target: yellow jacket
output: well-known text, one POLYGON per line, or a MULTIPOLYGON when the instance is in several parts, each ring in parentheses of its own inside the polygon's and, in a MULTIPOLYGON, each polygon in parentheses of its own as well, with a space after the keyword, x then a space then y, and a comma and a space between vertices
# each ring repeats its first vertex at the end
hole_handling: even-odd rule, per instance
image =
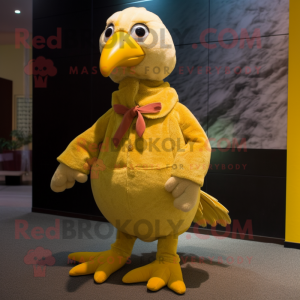
POLYGON ((137 105, 142 106, 159 101, 163 105, 160 113, 150 114, 143 114, 146 125, 146 129, 141 139, 138 136, 135 129, 136 117, 117 148, 112 144, 112 139, 122 120, 123 115, 117 114, 112 108, 99 118, 94 125, 72 141, 64 152, 58 157, 58 161, 65 164, 71 168, 90 175, 93 194, 96 202, 103 215, 118 229, 146 241, 150 241, 162 236, 169 235, 177 225, 179 234, 186 231, 190 226, 198 211, 199 219, 202 215, 202 206, 200 202, 189 212, 180 211, 173 206, 173 196, 164 189, 165 182, 172 176, 188 179, 202 186, 209 166, 211 151, 207 136, 198 121, 188 109, 178 101, 178 96, 175 90, 166 82, 161 81, 139 80, 135 78, 127 77, 120 82, 119 90, 112 94, 112 105, 121 104, 129 108, 137 105))

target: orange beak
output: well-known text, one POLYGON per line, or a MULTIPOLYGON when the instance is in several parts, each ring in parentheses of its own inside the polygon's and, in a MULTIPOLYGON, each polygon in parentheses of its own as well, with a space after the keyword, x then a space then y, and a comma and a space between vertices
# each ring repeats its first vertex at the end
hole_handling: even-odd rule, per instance
POLYGON ((118 31, 113 34, 109 39, 103 49, 101 54, 100 61, 100 69, 101 73, 104 77, 108 77, 111 73, 116 67, 130 67, 135 66, 141 62, 144 58, 145 54, 140 45, 135 41, 131 35, 127 33, 122 31, 118 31))

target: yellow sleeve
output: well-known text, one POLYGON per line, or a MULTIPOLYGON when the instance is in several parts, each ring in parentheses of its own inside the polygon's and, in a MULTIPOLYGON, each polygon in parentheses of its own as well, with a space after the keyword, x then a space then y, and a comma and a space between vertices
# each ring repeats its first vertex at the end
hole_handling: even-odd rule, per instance
POLYGON ((109 110, 97 120, 95 124, 87 130, 78 136, 70 143, 66 149, 57 159, 61 163, 63 163, 73 169, 81 172, 87 174, 89 174, 92 163, 97 160, 99 153, 99 145, 104 139, 109 120, 113 112, 112 108, 109 110))
POLYGON ((174 161, 174 163, 178 167, 172 170, 172 176, 188 179, 202 186, 204 182, 204 178, 209 168, 211 153, 211 147, 205 132, 195 117, 190 111, 189 109, 182 104, 178 102, 174 108, 174 112, 185 140, 185 146, 182 148, 177 150, 174 161))

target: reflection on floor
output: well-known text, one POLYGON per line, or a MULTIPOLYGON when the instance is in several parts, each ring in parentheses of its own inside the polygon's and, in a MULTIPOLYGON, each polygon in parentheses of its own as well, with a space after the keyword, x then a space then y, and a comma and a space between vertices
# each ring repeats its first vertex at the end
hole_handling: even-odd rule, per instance
POLYGON ((22 207, 31 208, 32 206, 32 187, 31 185, 11 186, 0 185, 0 206, 18 207, 22 207))
MULTIPOLYGON (((108 249, 115 239, 115 231, 111 224, 30 212, 32 192, 30 186, 23 186, 11 187, 0 186, 0 238, 1 242, 0 253, 1 260, 0 285, 0 291, 1 299, 71 299, 173 299, 178 297, 166 287, 157 293, 148 292, 145 283, 126 285, 122 283, 122 277, 128 272, 134 268, 142 266, 150 262, 155 258, 156 242, 147 243, 137 240, 129 263, 115 273, 104 284, 94 284, 93 275, 74 277, 69 277, 68 272, 74 265, 66 258, 70 252, 81 251, 103 251, 108 249), (48 251, 44 254, 40 252, 36 255, 40 262, 47 261, 49 257, 53 257, 54 265, 41 266, 28 259, 32 250, 36 252, 39 246, 48 251), (89 228, 85 232, 82 228, 89 228)), ((300 251, 295 249, 286 249, 279 245, 231 239, 227 238, 219 239, 212 236, 197 235, 192 233, 185 233, 180 236, 178 250, 181 260, 183 275, 187 288, 184 299, 299 299, 300 291, 300 251)))

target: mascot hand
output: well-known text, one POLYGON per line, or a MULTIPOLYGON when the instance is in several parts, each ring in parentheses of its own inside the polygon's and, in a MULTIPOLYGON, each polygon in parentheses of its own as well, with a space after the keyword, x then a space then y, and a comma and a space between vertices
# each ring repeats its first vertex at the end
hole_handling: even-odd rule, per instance
POLYGON ((198 199, 200 186, 194 182, 186 179, 175 177, 170 177, 165 184, 165 188, 168 192, 172 192, 173 197, 175 198, 174 202, 174 206, 178 209, 183 211, 186 212, 190 211, 196 204, 198 199))
POLYGON ((53 176, 50 184, 51 188, 54 192, 61 192, 65 190, 73 187, 75 183, 75 180, 81 183, 83 183, 87 181, 88 177, 87 175, 80 172, 76 170, 72 169, 64 164, 61 163, 58 167, 53 176))

